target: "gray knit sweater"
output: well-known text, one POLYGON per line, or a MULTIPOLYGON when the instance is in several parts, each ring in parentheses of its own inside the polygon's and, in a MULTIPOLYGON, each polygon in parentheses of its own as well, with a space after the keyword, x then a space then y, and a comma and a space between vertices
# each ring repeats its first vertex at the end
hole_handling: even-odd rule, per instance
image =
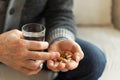
MULTIPOLYGON (((22 10, 22 12, 20 20, 19 28, 17 27, 15 28, 20 29, 21 29, 21 26, 27 23, 32 23, 34 22, 44 24, 46 27, 46 39, 49 43, 50 42, 54 39, 58 38, 59 37, 63 37, 74 40, 75 38, 75 27, 74 16, 72 11, 73 5, 73 0, 26 0, 24 7, 22 10)), ((12 9, 14 10, 9 13, 12 15, 14 15, 17 10, 14 8, 12 9)), ((0 15, 0 17, 5 15, 2 15, 4 14, 0 15)), ((4 1, 5 0, 0 0, 0 1, 4 1)), ((3 11, 2 8, 0 11, 3 11)), ((3 26, 2 26, 3 28, 5 27, 3 26)), ((12 29, 11 27, 10 29, 12 29)))

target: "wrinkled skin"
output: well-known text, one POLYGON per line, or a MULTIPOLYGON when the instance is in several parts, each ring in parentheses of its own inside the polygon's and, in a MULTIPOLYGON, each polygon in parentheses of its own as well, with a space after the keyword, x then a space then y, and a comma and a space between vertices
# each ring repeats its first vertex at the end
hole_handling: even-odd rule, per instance
POLYGON ((46 60, 49 60, 57 58, 60 56, 58 52, 45 52, 35 51, 38 50, 42 50, 47 49, 49 45, 48 42, 36 41, 32 41, 23 39, 23 36, 21 31, 17 30, 13 30, 6 32, 2 34, 0 34, 0 62, 1 62, 6 65, 12 67, 12 68, 24 73, 28 75, 38 74, 37 73, 43 68, 39 66, 46 60))
POLYGON ((50 52, 56 52, 67 51, 71 51, 73 56, 71 61, 66 63, 60 62, 56 60, 52 59, 54 60, 48 60, 47 63, 48 68, 55 72, 56 72, 60 71, 65 72, 69 70, 73 70, 73 69, 77 68, 78 65, 80 60, 82 60, 84 56, 84 54, 80 47, 75 41, 67 40, 58 40, 60 41, 56 41, 50 46, 49 51, 50 52))

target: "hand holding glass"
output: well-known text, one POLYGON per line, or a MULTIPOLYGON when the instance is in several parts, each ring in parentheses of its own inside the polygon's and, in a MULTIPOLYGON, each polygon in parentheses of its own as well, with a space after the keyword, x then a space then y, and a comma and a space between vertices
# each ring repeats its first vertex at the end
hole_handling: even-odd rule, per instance
MULTIPOLYGON (((45 30, 46 30, 44 26, 42 24, 34 23, 28 23, 30 24, 26 24, 22 27, 22 31, 23 33, 24 39, 30 40, 43 41, 45 40, 45 30)), ((43 64, 42 62, 40 65, 41 69, 43 65, 43 64)), ((33 61, 35 61, 34 59, 33 61)), ((39 50, 38 49, 38 51, 39 51, 39 50)))

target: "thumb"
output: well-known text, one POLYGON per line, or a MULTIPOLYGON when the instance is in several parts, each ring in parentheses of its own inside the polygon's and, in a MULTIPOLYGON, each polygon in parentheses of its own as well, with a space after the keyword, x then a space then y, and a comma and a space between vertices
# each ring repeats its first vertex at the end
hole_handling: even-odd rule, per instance
POLYGON ((17 37, 23 38, 23 34, 22 31, 15 29, 16 30, 12 30, 19 36, 17 37))
POLYGON ((15 29, 8 32, 12 34, 13 32, 13 36, 20 38, 23 38, 23 34, 22 31, 18 30, 19 29, 15 29))

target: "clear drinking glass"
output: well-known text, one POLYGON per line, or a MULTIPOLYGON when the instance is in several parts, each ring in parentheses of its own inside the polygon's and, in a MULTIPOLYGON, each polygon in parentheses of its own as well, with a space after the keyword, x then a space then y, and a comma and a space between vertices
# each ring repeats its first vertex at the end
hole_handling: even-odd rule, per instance
MULTIPOLYGON (((43 41, 45 40, 45 33, 46 29, 44 25, 37 23, 29 23, 22 26, 22 31, 24 38, 25 39, 30 40, 43 41)), ((43 65, 43 64, 42 62, 40 65, 41 69, 43 65)), ((38 51, 42 51, 40 50, 35 50, 38 51)), ((35 61, 34 59, 33 61, 35 61)), ((31 60, 32 60, 32 59, 31 58, 31 60)))
POLYGON ((44 25, 37 23, 30 23, 23 25, 22 28, 23 35, 25 39, 30 40, 43 41, 45 40, 45 31, 46 29, 44 25))

